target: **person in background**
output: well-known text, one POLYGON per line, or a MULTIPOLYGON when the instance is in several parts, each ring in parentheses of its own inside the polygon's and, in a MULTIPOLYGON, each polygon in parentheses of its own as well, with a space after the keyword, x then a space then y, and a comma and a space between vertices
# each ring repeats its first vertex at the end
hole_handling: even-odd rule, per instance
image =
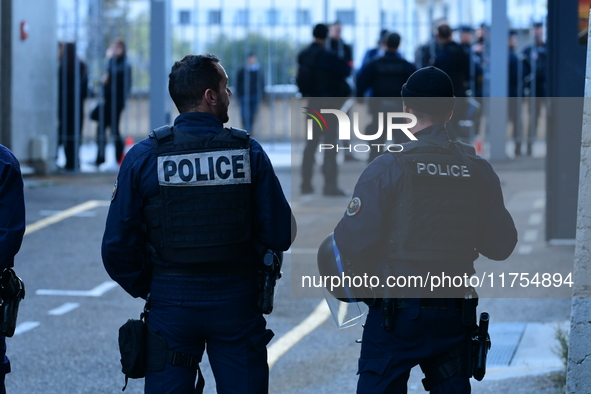
POLYGON ((58 145, 63 145, 65 154, 66 161, 64 169, 68 171, 74 171, 79 169, 79 156, 78 152, 81 141, 81 137, 84 118, 84 102, 87 96, 88 90, 88 73, 86 64, 77 56, 76 49, 76 43, 59 43, 58 96, 58 145))
POLYGON ((241 116, 243 128, 252 135, 254 130, 253 126, 255 121, 255 117, 260 104, 264 97, 264 88, 265 84, 263 72, 255 54, 251 53, 247 56, 246 65, 240 68, 237 74, 236 91, 240 105, 241 116))
MULTIPOLYGON (((372 116, 372 123, 368 126, 366 134, 373 134, 379 129, 378 113, 397 112, 402 112, 401 88, 417 68, 399 55, 398 50, 401 39, 400 35, 396 33, 390 33, 387 39, 387 49, 384 55, 372 61, 362 69, 357 78, 357 97, 363 97, 367 91, 371 91, 371 98, 369 102, 369 109, 372 116)), ((377 156, 384 152, 377 147, 386 141, 386 133, 382 133, 380 137, 374 141, 368 162, 372 162, 377 156)), ((401 130, 394 130, 393 135, 393 143, 407 142, 408 139, 401 130)))
MULTIPOLYGON (((297 59, 299 68, 296 80, 299 90, 303 97, 338 98, 334 102, 335 108, 339 108, 343 104, 342 95, 342 83, 350 73, 351 68, 331 50, 326 50, 326 42, 328 34, 328 27, 324 24, 317 24, 312 30, 313 42, 299 53, 297 59)), ((316 151, 321 140, 327 144, 336 144, 338 137, 337 133, 338 125, 335 117, 327 117, 328 127, 325 133, 313 133, 313 138, 306 140, 306 144, 303 152, 301 169, 302 181, 300 190, 302 195, 315 193, 312 183, 313 171, 316 151)), ((322 168, 324 179, 323 195, 328 196, 342 196, 347 194, 338 187, 338 168, 336 160, 336 150, 327 148, 324 152, 322 168)))
POLYGON ((529 110, 531 115, 533 113, 530 123, 527 144, 527 155, 531 157, 532 151, 532 146, 537 134, 538 119, 545 100, 542 98, 547 97, 547 86, 546 82, 547 64, 547 49, 544 40, 544 32, 542 23, 538 22, 533 25, 532 29, 533 43, 524 48, 522 52, 523 62, 524 87, 526 91, 525 95, 531 97, 530 102, 534 107, 534 111, 529 110))
MULTIPOLYGON (((337 88, 335 93, 335 97, 350 97, 352 90, 348 80, 353 68, 353 56, 352 45, 346 44, 342 38, 342 24, 337 19, 329 28, 329 35, 326 43, 328 51, 333 51, 337 56, 340 61, 344 63, 345 67, 349 70, 347 74, 343 76, 339 75, 337 88)), ((350 146, 349 141, 342 141, 341 143, 344 148, 344 157, 345 161, 355 161, 356 159, 350 151, 350 146)))
MULTIPOLYGON (((360 68, 358 69, 355 77, 358 79, 363 69, 372 61, 384 55, 387 49, 387 41, 389 34, 388 30, 384 29, 380 30, 380 35, 375 48, 368 49, 364 55, 360 68)), ((368 89, 365 93, 365 97, 371 97, 372 90, 368 89)), ((359 91, 358 87, 356 91, 359 91)))
POLYGON ((371 61, 383 56, 387 49, 387 40, 390 32, 386 29, 382 29, 380 32, 379 37, 376 44, 376 47, 368 49, 364 55, 361 66, 359 71, 371 61))
POLYGON ((447 125, 449 136, 452 140, 468 140, 470 136, 468 129, 460 125, 460 121, 464 119, 468 106, 467 95, 470 83, 470 58, 458 43, 453 40, 451 27, 447 24, 443 24, 438 27, 436 38, 440 46, 440 48, 436 55, 435 60, 433 65, 446 73, 452 79, 454 94, 458 98, 454 110, 454 116, 447 125))
POLYGON ((513 137, 515 144, 515 155, 517 156, 521 155, 522 132, 520 128, 519 115, 518 111, 519 107, 516 98, 522 96, 519 78, 519 59, 516 53, 517 37, 517 31, 513 29, 509 30, 508 45, 509 50, 508 63, 508 95, 509 99, 508 112, 508 117, 513 127, 513 137))
POLYGON ((98 117, 97 136, 97 144, 98 148, 96 162, 97 166, 105 162, 106 134, 106 128, 109 127, 115 146, 115 159, 119 163, 122 157, 124 150, 124 145, 119 128, 120 117, 130 93, 132 81, 132 74, 131 67, 127 60, 125 42, 120 38, 116 38, 107 51, 106 55, 108 59, 106 72, 102 78, 102 90, 104 103, 98 117))

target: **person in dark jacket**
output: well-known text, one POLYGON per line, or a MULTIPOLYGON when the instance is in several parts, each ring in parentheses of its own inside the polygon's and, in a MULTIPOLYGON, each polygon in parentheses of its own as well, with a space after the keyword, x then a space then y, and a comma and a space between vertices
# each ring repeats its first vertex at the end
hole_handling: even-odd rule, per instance
POLYGON ((105 162, 106 132, 106 128, 109 127, 114 141, 115 149, 115 159, 119 163, 122 157, 124 149, 124 144, 120 132, 119 125, 122 112, 125 107, 126 101, 131 90, 132 78, 131 67, 127 60, 125 42, 120 38, 116 38, 107 51, 107 66, 106 73, 102 78, 102 91, 104 103, 99 110, 97 130, 97 144, 98 148, 96 162, 97 166, 105 162))
POLYGON ((531 157, 533 143, 536 137, 538 124, 538 119, 540 115, 541 109, 545 104, 545 98, 548 94, 547 80, 548 66, 548 54, 546 45, 544 41, 544 34, 543 23, 537 22, 532 26, 533 43, 527 46, 522 50, 523 64, 524 87, 527 91, 526 95, 530 97, 529 104, 534 109, 529 111, 530 115, 530 124, 527 142, 527 155, 531 157))
POLYGON ((58 90, 58 145, 63 145, 66 159, 65 169, 71 171, 79 169, 79 157, 78 150, 81 143, 81 137, 84 118, 84 102, 87 96, 88 88, 88 73, 86 64, 77 56, 75 43, 59 43, 59 56, 60 60, 58 74, 58 79, 59 83, 58 90))
POLYGON ((148 364, 145 381, 145 393, 194 393, 198 366, 206 347, 218 392, 268 393, 267 345, 274 335, 257 306, 260 279, 257 274, 262 268, 263 250, 286 251, 295 238, 295 220, 269 159, 260 144, 243 130, 222 127, 228 120, 231 91, 228 87, 228 76, 215 55, 188 55, 173 65, 169 78, 169 92, 180 113, 173 125, 156 129, 150 137, 133 146, 125 156, 118 175, 109 210, 102 245, 103 263, 109 275, 133 297, 149 298, 148 333, 148 364))
POLYGON ((453 83, 455 97, 458 97, 454 111, 454 116, 447 126, 451 140, 468 140, 470 136, 466 128, 461 127, 459 122, 465 117, 468 108, 467 93, 470 87, 470 57, 457 42, 452 39, 452 30, 449 25, 444 24, 438 27, 436 39, 440 45, 440 48, 436 55, 433 65, 448 74, 453 83))
POLYGON ((265 81, 263 72, 255 54, 251 52, 247 58, 247 62, 246 66, 240 68, 237 74, 236 91, 239 100, 241 113, 242 124, 245 130, 252 134, 254 130, 253 127, 259 106, 264 96, 265 81))
MULTIPOLYGON (((402 112, 401 87, 416 69, 413 65, 401 57, 398 51, 401 38, 398 33, 390 33, 387 38, 387 49, 383 56, 372 61, 363 68, 357 77, 356 85, 357 89, 357 97, 364 97, 367 91, 371 91, 371 98, 369 102, 369 109, 372 116, 372 121, 367 130, 367 134, 374 134, 378 129, 378 112, 402 112)), ((368 161, 372 161, 380 154, 384 152, 375 145, 383 144, 386 138, 386 133, 382 133, 380 137, 372 142, 373 146, 368 161)), ((395 130, 393 137, 394 144, 409 141, 400 130, 395 130)))
MULTIPOLYGON (((342 37, 342 26, 339 20, 330 25, 328 36, 326 43, 328 50, 336 54, 338 57, 350 71, 346 75, 342 77, 338 85, 338 91, 335 92, 334 97, 350 97, 352 90, 348 80, 354 65, 353 56, 353 49, 351 45, 346 43, 345 42, 342 37)), ((349 141, 342 141, 344 157, 345 161, 357 161, 351 150, 350 143, 349 141)), ((345 100, 341 101, 344 105, 345 100)))
MULTIPOLYGON (((402 144, 403 150, 378 156, 362 173, 355 187, 352 200, 334 231, 334 240, 340 254, 340 261, 350 267, 356 277, 377 276, 382 284, 373 285, 374 296, 363 295, 370 306, 363 334, 358 370, 359 377, 357 393, 406 393, 410 369, 419 364, 426 376, 424 387, 434 393, 470 393, 469 373, 461 368, 461 357, 470 357, 462 350, 463 342, 469 339, 476 326, 476 295, 471 287, 444 286, 435 290, 420 285, 421 281, 442 273, 451 277, 475 274, 474 261, 481 254, 493 260, 504 260, 512 253, 517 241, 517 233, 512 217, 505 208, 499 179, 488 162, 475 154, 473 147, 449 139, 445 124, 452 116, 455 101, 451 79, 442 71, 432 66, 416 70, 403 87, 404 112, 415 115, 417 122, 410 130, 417 140, 402 144)), ((352 295, 360 299, 358 291, 352 295)))
POLYGON ((330 25, 326 44, 329 51, 333 52, 348 70, 347 75, 336 74, 334 78, 339 79, 338 83, 338 87, 334 94, 337 97, 349 97, 351 93, 351 88, 348 83, 347 80, 353 68, 353 48, 343 40, 341 36, 342 30, 341 22, 337 21, 330 25))
MULTIPOLYGON (((0 264, 0 273, 6 269, 14 266, 14 259, 21 246, 26 226, 25 213, 24 186, 19 163, 11 151, 3 145, 0 145, 0 264)), ((0 336, 0 393, 5 394, 5 375, 11 371, 10 362, 6 355, 6 342, 4 336, 0 336)))
MULTIPOLYGON (((299 90, 303 97, 338 98, 331 101, 331 105, 339 107, 345 102, 341 99, 343 92, 343 82, 351 71, 351 67, 334 52, 326 49, 326 42, 329 28, 323 24, 319 24, 314 27, 313 32, 314 41, 298 54, 298 71, 297 82, 299 90)), ((307 140, 303 155, 301 171, 302 177, 301 194, 310 194, 314 192, 312 181, 313 169, 315 161, 315 154, 321 139, 321 133, 315 133, 313 139, 307 140)), ((325 150, 323 165, 324 185, 323 194, 327 196, 342 196, 346 193, 338 187, 338 169, 336 161, 337 151, 333 149, 325 150)), ((329 124, 326 132, 322 134, 323 142, 327 144, 335 144, 337 140, 337 126, 335 117, 326 117, 329 124)))
POLYGON ((520 73, 520 63, 519 58, 515 52, 517 41, 517 31, 513 29, 509 30, 508 46, 509 50, 508 59, 508 98, 509 96, 508 115, 509 120, 512 124, 513 130, 513 138, 515 142, 515 156, 521 155, 522 132, 521 128, 521 124, 519 116, 519 106, 517 97, 522 97, 522 85, 519 77, 520 73))
POLYGON ((380 32, 379 37, 376 43, 376 47, 368 49, 365 53, 360 67, 359 72, 368 64, 372 61, 384 55, 387 49, 387 40, 390 33, 387 29, 382 29, 380 32))

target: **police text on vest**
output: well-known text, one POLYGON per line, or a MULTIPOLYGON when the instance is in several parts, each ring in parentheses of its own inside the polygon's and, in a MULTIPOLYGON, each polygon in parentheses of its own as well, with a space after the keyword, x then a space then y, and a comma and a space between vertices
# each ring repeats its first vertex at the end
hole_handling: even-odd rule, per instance
POLYGON ((470 177, 470 173, 466 165, 458 165, 427 163, 417 162, 417 174, 437 176, 464 177, 470 177))
POLYGON ((251 173, 249 149, 240 149, 238 150, 233 150, 193 153, 158 157, 158 177, 160 185, 169 186, 201 186, 224 185, 247 183, 251 183, 251 173))

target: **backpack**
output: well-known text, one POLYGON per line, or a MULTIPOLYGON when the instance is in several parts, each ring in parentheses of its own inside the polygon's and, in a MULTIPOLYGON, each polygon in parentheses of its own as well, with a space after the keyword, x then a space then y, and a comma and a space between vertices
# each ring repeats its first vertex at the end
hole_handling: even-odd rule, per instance
POLYGON ((317 71, 315 65, 317 59, 323 48, 319 46, 310 46, 303 50, 298 57, 299 68, 296 78, 296 83, 302 96, 315 96, 314 92, 318 89, 315 82, 315 72, 317 71))

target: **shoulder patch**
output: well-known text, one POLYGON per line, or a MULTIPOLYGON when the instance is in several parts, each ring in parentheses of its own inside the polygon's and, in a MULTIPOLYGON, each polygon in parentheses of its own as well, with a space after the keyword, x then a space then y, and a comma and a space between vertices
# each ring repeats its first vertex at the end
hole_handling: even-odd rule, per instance
POLYGON ((359 197, 354 197, 350 202, 348 205, 346 212, 348 216, 353 216, 357 214, 361 209, 361 201, 359 197))
POLYGON ((112 194, 111 198, 111 202, 113 202, 116 197, 117 193, 117 190, 118 180, 116 180, 114 185, 112 194))

